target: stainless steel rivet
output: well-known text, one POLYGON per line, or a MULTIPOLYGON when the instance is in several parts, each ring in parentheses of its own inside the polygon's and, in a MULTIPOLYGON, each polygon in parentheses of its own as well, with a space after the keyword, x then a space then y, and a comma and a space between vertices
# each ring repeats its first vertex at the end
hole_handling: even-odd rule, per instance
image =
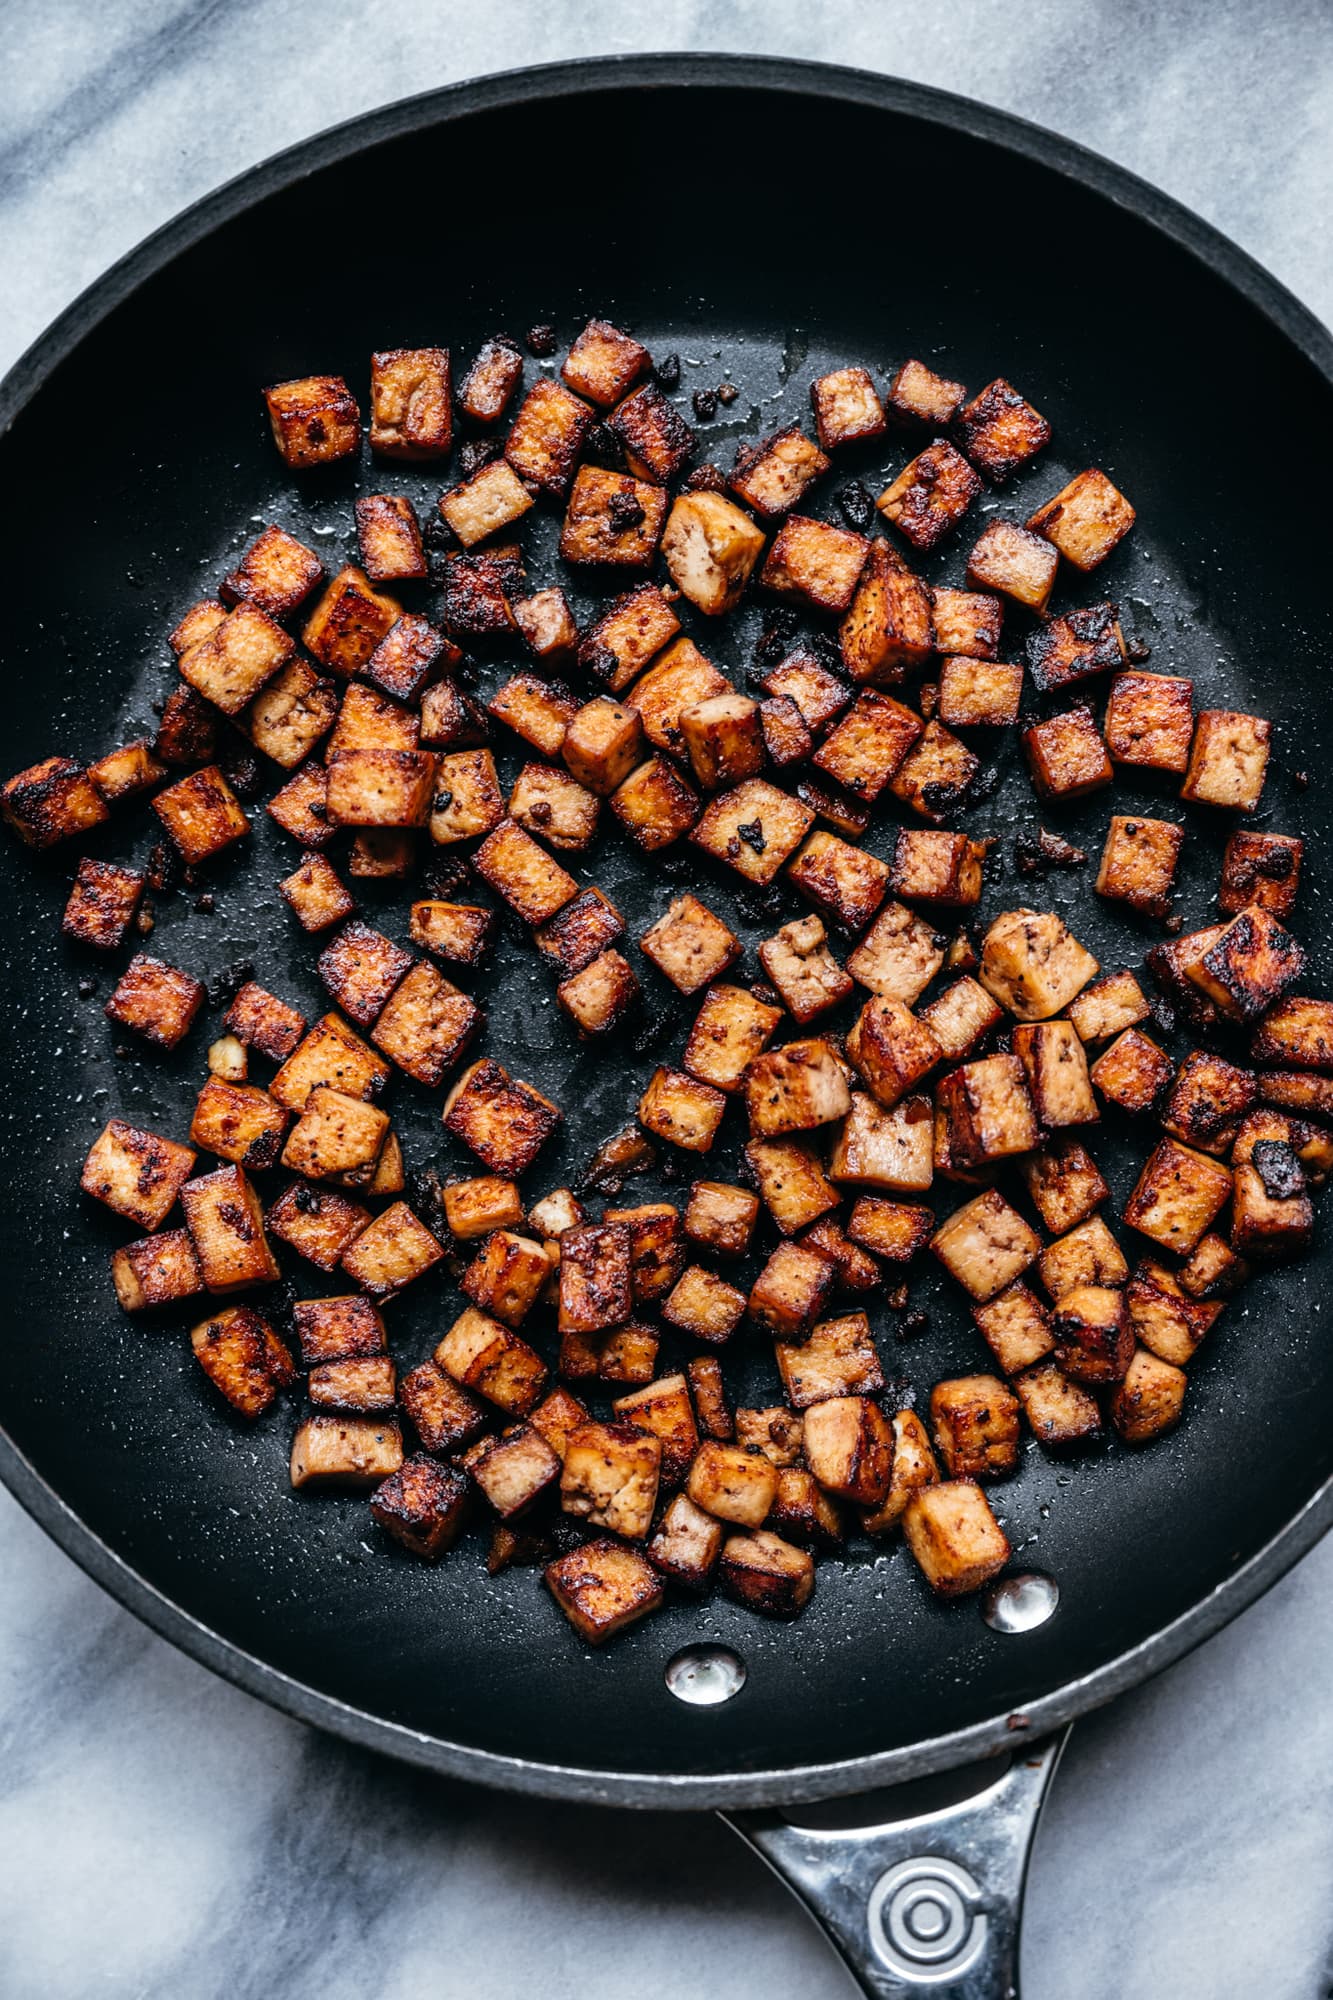
POLYGON ((712 1706, 723 1704, 739 1693, 746 1680, 747 1670, 744 1661, 731 1649, 718 1645, 701 1644, 688 1647, 675 1654, 667 1664, 664 1675, 667 1688, 676 1698, 689 1705, 712 1706))
POLYGON ((982 1617, 992 1629, 1008 1635, 1021 1634, 1034 1630, 1049 1620, 1057 1608, 1060 1594, 1058 1584, 1054 1578, 1039 1572, 1024 1572, 1002 1578, 987 1593, 982 1604, 982 1617))

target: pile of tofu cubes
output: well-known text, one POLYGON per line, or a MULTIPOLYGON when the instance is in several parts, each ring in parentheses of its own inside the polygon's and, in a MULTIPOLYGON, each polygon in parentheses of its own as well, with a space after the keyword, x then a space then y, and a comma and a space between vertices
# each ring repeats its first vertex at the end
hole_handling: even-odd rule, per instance
MULTIPOLYGON (((930 584, 913 568, 1048 444, 1047 421, 1003 378, 974 393, 909 359, 883 385, 854 365, 812 383, 812 421, 742 445, 729 472, 699 461, 674 365, 598 319, 530 381, 518 342, 488 340, 457 384, 445 349, 390 350, 371 361, 369 464, 458 462, 428 527, 401 491, 355 499, 360 561, 332 575, 295 529, 271 524, 169 637, 180 669, 155 733, 87 764, 51 755, 0 788, 4 820, 33 849, 101 832, 114 813, 147 803, 159 843, 139 865, 83 856, 63 921, 76 946, 128 956, 104 1011, 147 1051, 179 1048, 208 1002, 203 980, 144 951, 150 904, 246 840, 254 791, 299 858, 276 892, 314 946, 328 1008, 316 1021, 251 979, 228 996, 186 1142, 112 1118, 88 1153, 82 1189, 140 1233, 112 1255, 115 1294, 128 1314, 185 1306, 203 1373, 240 1416, 257 1420, 300 1380, 306 1399, 289 1460, 296 1488, 368 1488, 373 1519, 415 1557, 438 1559, 471 1516, 489 1523, 489 1568, 534 1563, 580 1635, 596 1644, 682 1591, 719 1587, 757 1613, 794 1616, 812 1595, 816 1555, 898 1532, 940 1596, 977 1591, 1010 1555, 985 1488, 1016 1469, 1025 1434, 1066 1452, 1110 1431, 1138 1446, 1178 1422, 1192 1356, 1253 1264, 1305 1250, 1333 1144, 1333 1003, 1299 994, 1304 953, 1284 924, 1298 893, 1302 840, 1238 827, 1228 840, 1215 922, 1187 934, 1171 906, 1184 820, 1111 814, 1094 891, 1166 927, 1142 967, 1104 970, 1055 912, 1012 906, 972 937, 993 841, 957 825, 988 794, 985 744, 1017 728, 1037 799, 1053 806, 1142 771, 1173 775, 1189 805, 1246 816, 1260 803, 1271 739, 1261 716, 1196 708, 1190 680, 1147 671, 1108 600, 1051 613, 1056 579, 1097 569, 1134 524, 1134 509, 1101 470, 1086 469, 1016 520, 987 509, 958 585, 930 584), (482 996, 502 905, 553 977, 562 1034, 603 1041, 629 1066, 644 963, 695 1011, 677 1054, 642 1076, 636 1125, 604 1150, 630 1172, 657 1150, 701 1177, 729 1116, 746 1126, 733 1177, 692 1179, 685 1199, 589 1209, 591 1185, 543 1187, 537 1162, 566 1111, 485 1050, 482 996), (968 1300, 979 1346, 920 1410, 888 1386, 882 1316, 906 1313, 908 1266, 931 1255, 968 1300), (609 838, 644 856, 690 851, 696 893, 663 881, 658 914, 636 941, 584 859, 609 838), (385 1097, 392 1077, 439 1097, 442 1126, 473 1166, 418 1197, 385 1097), (1103 1119, 1140 1121, 1147 1161, 1124 1211, 1128 1252, 1102 1216, 1110 1190, 1089 1148, 1103 1119), (390 1350, 393 1301, 432 1274, 448 1330, 409 1367, 390 1350), (722 1357, 771 1339, 774 1400, 735 1408, 722 1357), (879 494, 842 487, 837 522, 808 511, 835 465, 906 459, 879 494), (530 513, 560 508, 559 571, 531 588, 519 535, 530 513), (404 884, 405 942, 356 914, 363 882, 404 884), (747 677, 728 657, 728 614, 757 599, 769 619, 747 677), (711 878, 757 897, 770 916, 748 940, 708 903, 711 878), (279 1313, 264 1301, 287 1267, 340 1288, 279 1313), (1174 1021, 1200 1045, 1178 1059, 1160 1044, 1174 1021)), ((273 441, 300 474, 360 457, 362 410, 343 378, 316 375, 265 392, 273 441)))

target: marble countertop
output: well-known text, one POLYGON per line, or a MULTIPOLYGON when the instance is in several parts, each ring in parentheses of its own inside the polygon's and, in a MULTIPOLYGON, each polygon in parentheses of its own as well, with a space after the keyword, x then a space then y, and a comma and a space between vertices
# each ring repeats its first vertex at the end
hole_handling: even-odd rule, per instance
MULTIPOLYGON (((619 2000, 628 1972, 658 2000, 753 2000, 780 1987, 807 2000, 849 1995, 847 1976, 791 1900, 719 1822, 535 1804, 428 1779, 306 1731, 211 1677, 120 1611, 0 1494, 0 1993, 8 2000, 192 2000, 347 2000, 364 1995, 619 2000)), ((1140 4, 1138 0, 967 0, 946 9, 929 0, 579 0, 396 0, 393 6, 301 0, 49 0, 6 15, 6 89, 0 107, 0 216, 8 248, 0 311, 0 369, 115 257, 210 187, 328 124, 427 86, 532 61, 651 48, 744 50, 823 58, 919 78, 1021 112, 1124 162, 1222 226, 1327 319, 1333 316, 1333 244, 1327 227, 1333 100, 1333 45, 1323 0, 1140 4)), ((1077 1727, 1037 1841, 1023 1950, 1026 2000, 1314 1999, 1330 1992, 1333 1858, 1333 1541, 1216 1639, 1168 1674, 1077 1727)))

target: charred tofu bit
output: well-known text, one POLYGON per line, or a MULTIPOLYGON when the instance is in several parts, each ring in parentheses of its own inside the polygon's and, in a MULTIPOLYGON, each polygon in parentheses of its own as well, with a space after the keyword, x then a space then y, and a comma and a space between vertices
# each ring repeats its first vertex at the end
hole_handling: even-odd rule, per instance
POLYGON ((507 637, 517 630, 510 603, 524 583, 525 574, 519 548, 510 545, 447 556, 444 561, 442 618, 446 629, 460 639, 474 638, 489 639, 507 637))
POLYGON ((929 551, 961 522, 964 514, 983 489, 981 480, 966 459, 946 440, 938 438, 906 466, 878 498, 877 508, 919 552, 929 551))
POLYGON ((1105 1040, 1149 1019, 1150 1009, 1138 980, 1131 971, 1101 976, 1085 988, 1068 1006, 1069 1017, 1084 1044, 1105 1040))
POLYGON ((870 543, 865 537, 801 515, 788 516, 768 553, 759 581, 778 595, 799 598, 819 610, 840 615, 848 610, 870 551, 870 543))
POLYGON ((659 1438, 627 1422, 606 1423, 590 1422, 575 1430, 568 1439, 559 1480, 562 1510, 632 1541, 643 1539, 650 1532, 660 1479, 662 1450, 659 1438))
POLYGON ((797 1243, 785 1242, 777 1245, 751 1289, 746 1307, 751 1318, 769 1329, 777 1339, 790 1342, 806 1338, 831 1296, 838 1276, 835 1265, 817 1252, 797 1243))
POLYGON ((152 798, 152 806, 187 866, 199 866, 244 837, 249 832, 249 821, 230 785, 216 765, 190 773, 152 798))
POLYGON ((286 1112, 263 1090, 243 1083, 235 1083, 211 1076, 199 1095, 192 1119, 190 1137, 195 1144, 229 1162, 257 1171, 270 1167, 277 1162, 288 1120, 286 1112))
POLYGON ((829 1044, 815 1038, 793 1043, 753 1059, 746 1074, 745 1085, 750 1127, 753 1136, 768 1138, 809 1130, 844 1117, 850 1108, 851 1100, 842 1064, 829 1044))
POLYGON ((495 1175, 513 1178, 531 1165, 544 1142, 551 1136, 562 1116, 559 1108, 528 1084, 512 1079, 500 1063, 488 1058, 470 1066, 456 1082, 445 1101, 443 1119, 446 1130, 469 1147, 495 1175))
POLYGON ((918 1096, 908 1097, 888 1111, 869 1096, 853 1092, 852 1107, 833 1146, 828 1169, 832 1181, 883 1193, 924 1193, 931 1185, 934 1171, 932 1154, 933 1122, 929 1100, 918 1096))
POLYGON ((1007 727, 1017 723, 1023 686, 1023 667, 951 655, 943 660, 940 673, 938 713, 940 721, 952 728, 984 726, 1007 727))
POLYGON ((824 924, 813 915, 785 924, 775 936, 758 946, 762 967, 798 1026, 804 1026, 848 997, 854 989, 854 982, 829 951, 824 924))
POLYGON ((880 436, 886 428, 885 411, 870 375, 863 367, 849 366, 834 371, 816 380, 811 386, 811 399, 820 445, 826 453, 846 444, 880 436))
POLYGON ((1120 900, 1149 916, 1168 916, 1176 867, 1184 837, 1184 827, 1174 822, 1116 815, 1111 819, 1095 885, 1097 892, 1111 900, 1120 900))
POLYGON ((1302 975, 1305 969, 1305 953, 1297 941, 1268 911, 1255 907, 1236 915, 1198 961, 1186 966, 1187 975, 1225 1016, 1248 1024, 1267 1012, 1302 975))
POLYGON ((229 1165, 186 1184, 179 1190, 186 1224, 191 1235, 206 1289, 218 1295, 277 1280, 280 1274, 265 1233, 262 1211, 258 1196, 240 1166, 229 1165))
POLYGON ((1119 1036, 1090 1068, 1091 1080, 1103 1097, 1127 1113, 1136 1114, 1153 1108, 1171 1081, 1174 1068, 1171 1060, 1157 1043, 1137 1029, 1129 1029, 1119 1036))
POLYGON ((1100 565, 1132 528, 1136 518, 1134 508, 1103 473, 1093 468, 1081 473, 1027 519, 1027 528, 1046 537, 1075 569, 1087 573, 1100 565))
POLYGON ((1145 1167, 1125 1209, 1125 1222, 1166 1249, 1186 1253, 1192 1251, 1230 1198, 1232 1175, 1221 1163, 1168 1138, 1159 1143, 1145 1167))
POLYGON ((370 1509, 374 1521, 411 1553, 434 1562, 454 1544, 465 1516, 470 1490, 467 1476, 456 1468, 443 1466, 428 1456, 420 1455, 407 1459, 396 1473, 385 1479, 371 1496, 370 1509))
POLYGON ((948 987, 934 1000, 922 1008, 918 1017, 919 1023, 929 1029, 939 1047, 943 1060, 952 1063, 960 1062, 973 1053, 986 1036, 998 1027, 1003 1019, 1003 1013, 991 996, 976 980, 965 974, 948 987))
POLYGON ((1249 907, 1258 908, 1279 919, 1288 916, 1296 901, 1304 843, 1299 837, 1238 830, 1229 837, 1223 859, 1222 879, 1218 897, 1219 906, 1226 914, 1237 914, 1249 907))
POLYGON ((1036 1259, 1041 1247, 1038 1236, 996 1189, 989 1189, 958 1210, 940 1227, 931 1241, 931 1249, 942 1264, 977 1304, 985 1304, 1021 1275, 1036 1259))
POLYGON ((920 718, 888 695, 872 690, 864 690, 834 728, 813 759, 814 766, 869 804, 878 799, 924 732, 920 718))
POLYGON ((734 1534, 725 1539, 718 1568, 719 1580, 725 1592, 738 1603, 761 1615, 784 1620, 796 1617, 814 1591, 815 1571, 812 1555, 765 1528, 749 1534, 734 1534))
POLYGON ((578 470, 570 496, 560 539, 560 553, 566 562, 576 565, 604 565, 646 569, 651 567, 665 524, 669 496, 662 487, 586 464, 578 470))
POLYGON ((449 351, 438 348, 385 350, 371 356, 371 449, 382 456, 417 461, 448 456, 452 441, 451 373, 449 351))
POLYGON ((639 1102, 637 1115, 641 1125, 654 1136, 688 1151, 700 1153, 710 1151, 728 1101, 723 1093, 680 1072, 666 1067, 658 1067, 639 1102))
POLYGON ((374 1486, 401 1470, 404 1457, 401 1432, 396 1419, 319 1412, 303 1421, 294 1438, 290 1463, 290 1480, 294 1489, 331 1486, 361 1488, 374 1486))
POLYGON ((847 971, 861 984, 882 997, 899 1000, 910 1007, 943 965, 946 940, 920 917, 895 900, 886 905, 847 960, 847 971))
POLYGON ((930 1409, 935 1448, 951 1479, 979 1480, 1005 1475, 1017 1468, 1020 1434, 1020 1406, 1017 1398, 1001 1380, 993 1375, 979 1374, 939 1382, 931 1392, 930 1409))
POLYGON ((957 411, 956 425, 963 447, 969 458, 995 483, 1003 483, 1016 470, 1030 461, 1050 440, 1050 424, 1003 378, 997 378, 957 411))
POLYGON ((856 1312, 816 1323, 805 1341, 778 1341, 774 1351, 788 1400, 794 1410, 805 1411, 815 1403, 841 1396, 875 1396, 884 1386, 884 1372, 866 1313, 856 1312))
POLYGON ((1271 724, 1262 717, 1235 711, 1205 710, 1199 714, 1181 797, 1187 800, 1244 812, 1254 812, 1262 794, 1271 743, 1271 724))
POLYGON ((611 426, 621 439, 629 469, 638 477, 666 485, 679 471, 694 448, 694 434, 654 382, 646 382, 619 403, 611 419, 611 426))
POLYGON ((683 1067, 690 1076, 730 1094, 741 1090, 751 1064, 762 1054, 781 1019, 781 1010, 756 999, 744 988, 717 984, 709 989, 690 1033, 683 1057, 683 1067))
POLYGON ((362 566, 367 577, 375 583, 422 579, 427 575, 427 569, 420 528, 411 501, 402 495, 369 495, 356 500, 355 511, 362 566))
POLYGON ((1056 1343, 1049 1313, 1029 1287, 1016 1280, 987 1302, 973 1307, 973 1319, 1000 1367, 1006 1375, 1014 1375, 1051 1355, 1056 1343))
POLYGON ((534 932, 534 941, 538 949, 566 979, 579 972, 624 936, 624 924, 617 910, 599 890, 590 887, 566 903, 555 916, 534 932))
POLYGON ((873 1399, 859 1396, 839 1396, 812 1404, 804 1413, 803 1444, 809 1469, 819 1485, 839 1497, 872 1508, 885 1500, 892 1479, 894 1436, 888 1420, 873 1399))
POLYGON ((196 1326, 191 1333, 192 1350, 210 1381, 240 1415, 252 1420, 263 1414, 282 1389, 291 1385, 295 1375, 292 1357, 269 1323, 250 1307, 233 1307, 196 1326))
POLYGON ((740 499, 768 522, 786 515, 802 498, 811 485, 830 469, 830 459, 795 425, 756 443, 739 445, 730 485, 740 499))
POLYGON ((99 950, 113 950, 121 944, 139 906, 146 880, 141 872, 84 857, 80 862, 62 921, 63 935, 99 950))
MULTIPOLYGON (((1122 668, 1128 656, 1115 605, 1106 601, 1051 619, 1037 627, 1027 638, 1027 664, 1034 686, 1042 693, 1054 693, 1108 670, 1122 668)), ((1159 678, 1154 676, 1122 675, 1117 680, 1154 682, 1159 678)), ((1192 708, 1187 700, 1187 712, 1192 726, 1192 708)), ((1110 731, 1112 711, 1108 711, 1108 736, 1110 731)), ((1179 683, 1189 691, 1191 683, 1179 683)))
MULTIPOLYGON (((185 767, 207 764, 216 754, 219 729, 216 709, 182 681, 167 697, 152 746, 153 755, 164 764, 185 767)), ((66 760, 51 760, 60 765, 66 760)))
POLYGON ((1140 1347, 1134 1354, 1122 1380, 1118 1384, 1108 1403, 1109 1414, 1119 1436, 1127 1444, 1146 1443, 1173 1427, 1182 1415, 1187 1384, 1185 1372, 1140 1347))
POLYGON ((1089 1080, 1088 1066, 1081 1041, 1072 1025, 1062 1020, 1017 1026, 1013 1036, 1014 1051, 1022 1063, 1038 1119, 1048 1130, 1095 1122, 1099 1114, 1089 1080))
MULTIPOLYGON (((848 1036, 846 1046, 848 1058, 877 1100, 888 1109, 894 1107, 940 1060, 940 1048, 932 1031, 900 1002, 876 996, 867 1001, 848 1036)), ((843 1102, 843 1111, 849 1108, 850 1099, 843 1102)))
POLYGON ((746 1449, 761 1451, 779 1471, 801 1463, 803 1423, 800 1414, 779 1406, 764 1409, 739 1407, 735 1414, 736 1441, 746 1449))
POLYGON ((557 382, 544 377, 532 385, 517 412, 503 454, 519 478, 560 499, 567 492, 582 443, 595 414, 591 406, 557 382))
POLYGON ((941 1596, 954 1597, 978 1591, 1002 1569, 1010 1554, 1009 1540, 999 1526, 980 1487, 968 1481, 950 1481, 926 1486, 910 1498, 902 1516, 906 1543, 932 1589, 941 1596))
POLYGON ((449 1453, 461 1450, 481 1436, 489 1420, 485 1406, 452 1379, 436 1361, 428 1360, 409 1372, 399 1383, 397 1398, 425 1448, 431 1452, 449 1453))
POLYGON ((664 1595, 661 1580, 650 1562, 640 1552, 605 1538, 587 1544, 548 1564, 543 1575, 552 1595, 579 1636, 590 1645, 600 1645, 631 1623, 658 1608, 664 1595))
POLYGON ((1046 1020, 1068 1005, 1099 969, 1096 959, 1073 937, 1057 913, 1016 909, 1000 915, 990 927, 983 942, 980 978, 987 991, 1021 1021, 1046 1020))
POLYGON ((740 1256, 748 1250, 759 1211, 759 1198, 747 1189, 717 1182, 699 1181, 693 1183, 683 1219, 684 1232, 691 1244, 719 1255, 740 1256))
POLYGON ((711 800, 690 838, 708 854, 725 863, 749 881, 763 887, 773 880, 809 832, 815 816, 808 807, 762 779, 753 779, 711 800))
POLYGON ((298 379, 274 385, 263 392, 274 442, 285 463, 296 471, 336 462, 356 453, 360 443, 361 428, 359 409, 343 377, 325 375, 298 379))
POLYGON ((745 1149, 745 1159, 758 1184, 760 1196, 781 1233, 789 1238, 838 1207, 841 1197, 827 1177, 820 1162, 808 1145, 793 1140, 765 1141, 751 1140, 745 1149))
POLYGON ((968 558, 966 580, 970 588, 985 592, 997 592, 1040 616, 1045 613, 1053 589, 1060 556, 1051 544, 1026 529, 1006 521, 996 520, 986 526, 968 558))
POLYGON ((191 975, 146 954, 135 954, 103 1009, 109 1019, 166 1051, 176 1048, 191 1028, 207 996, 204 987, 191 975))

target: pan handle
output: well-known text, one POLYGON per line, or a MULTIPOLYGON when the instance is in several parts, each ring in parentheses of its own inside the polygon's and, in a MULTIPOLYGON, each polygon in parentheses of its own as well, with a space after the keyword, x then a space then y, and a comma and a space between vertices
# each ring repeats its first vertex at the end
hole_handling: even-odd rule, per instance
POLYGON ((793 1825, 778 1813, 761 1809, 721 1815, 798 1897, 825 1931, 870 2000, 1016 2000, 1020 1919, 1028 1859, 1042 1805, 1068 1734, 1068 1730, 1015 1754, 1003 1774, 987 1776, 981 1788, 958 1803, 869 1826, 824 1830, 793 1825))

